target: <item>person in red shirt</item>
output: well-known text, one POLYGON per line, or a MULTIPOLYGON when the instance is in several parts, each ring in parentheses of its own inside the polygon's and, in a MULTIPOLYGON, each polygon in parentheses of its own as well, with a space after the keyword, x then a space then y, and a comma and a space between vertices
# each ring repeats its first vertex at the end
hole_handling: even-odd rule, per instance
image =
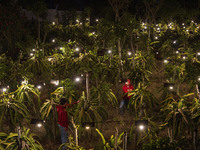
MULTIPOLYGON (((68 107, 72 107, 73 104, 76 104, 80 101, 75 102, 71 104, 68 104, 68 100, 65 98, 61 98, 60 101, 60 105, 58 105, 56 106, 57 110, 58 118, 58 125, 60 129, 61 136, 61 140, 62 144, 65 143, 69 142, 68 141, 68 133, 67 135, 68 125, 69 123, 68 118, 67 107, 70 108, 68 107)), ((63 149, 66 149, 66 147, 63 147, 63 149)))
POLYGON ((123 107, 126 106, 127 107, 129 103, 129 100, 131 96, 130 97, 129 92, 133 90, 134 89, 132 85, 131 86, 131 82, 128 78, 125 84, 122 88, 123 92, 123 97, 120 103, 119 110, 120 108, 120 114, 123 114, 123 107))

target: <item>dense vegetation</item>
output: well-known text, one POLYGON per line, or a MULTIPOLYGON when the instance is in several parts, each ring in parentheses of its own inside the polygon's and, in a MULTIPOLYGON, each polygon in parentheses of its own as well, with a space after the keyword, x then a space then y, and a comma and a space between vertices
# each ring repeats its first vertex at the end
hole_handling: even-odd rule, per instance
MULTIPOLYGON (((62 18, 57 18, 55 22, 48 22, 46 17, 47 7, 43 0, 37 0, 30 4, 24 0, 14 2, 10 1, 0 3, 0 83, 0 149, 18 149, 16 127, 21 127, 22 135, 21 139, 23 147, 27 149, 43 149, 39 139, 28 129, 33 118, 45 120, 44 125, 46 132, 46 138, 50 141, 55 141, 59 139, 56 110, 60 97, 66 97, 71 102, 82 100, 79 104, 69 110, 70 120, 75 131, 79 130, 79 141, 85 141, 87 136, 83 127, 83 123, 94 123, 96 128, 95 133, 91 132, 93 137, 103 140, 97 145, 93 145, 94 149, 122 149, 122 140, 125 136, 125 132, 119 133, 116 128, 116 134, 106 138, 101 131, 102 123, 107 121, 109 117, 109 109, 117 110, 122 95, 120 93, 122 81, 127 78, 131 79, 134 89, 131 93, 131 97, 129 105, 129 111, 133 120, 148 120, 148 128, 142 133, 138 133, 134 122, 131 128, 124 129, 128 132, 128 149, 138 148, 147 150, 154 149, 199 149, 199 140, 200 96, 199 90, 200 74, 200 44, 199 39, 200 35, 199 12, 198 0, 190 3, 186 1, 156 0, 131 1, 127 0, 108 0, 109 6, 94 16, 92 8, 87 8, 80 12, 69 10, 63 11, 62 18), (156 91, 152 92, 152 83, 158 83, 155 76, 155 71, 164 72, 164 78, 156 91), (35 15, 35 19, 27 19, 22 11, 22 7, 30 11, 35 15), (163 130, 168 136, 162 136, 163 130), (163 68, 157 66, 162 62, 163 68)), ((88 149, 83 145, 79 146, 76 139, 70 138, 70 142, 66 145, 71 149, 88 149)), ((113 120, 113 122, 123 122, 123 120, 113 120)), ((114 130, 113 126, 110 130, 114 130)))

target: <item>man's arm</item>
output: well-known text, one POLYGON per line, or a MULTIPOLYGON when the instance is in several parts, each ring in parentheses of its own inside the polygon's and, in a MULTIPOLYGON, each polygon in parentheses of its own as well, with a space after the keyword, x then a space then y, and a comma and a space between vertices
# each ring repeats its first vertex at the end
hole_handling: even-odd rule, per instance
POLYGON ((79 99, 78 101, 70 104, 65 105, 68 107, 72 107, 74 104, 78 104, 80 101, 79 99))

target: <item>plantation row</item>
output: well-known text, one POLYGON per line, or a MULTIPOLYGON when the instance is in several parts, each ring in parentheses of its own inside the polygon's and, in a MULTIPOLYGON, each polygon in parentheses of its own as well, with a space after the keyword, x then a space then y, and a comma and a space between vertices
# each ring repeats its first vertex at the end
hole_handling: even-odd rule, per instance
MULTIPOLYGON (((22 147, 34 149, 43 149, 41 144, 29 132, 30 124, 32 119, 41 119, 45 129, 47 141, 58 141, 59 135, 56 107, 59 103, 60 98, 66 97, 72 103, 81 100, 76 106, 68 109, 70 123, 75 131, 79 131, 79 140, 84 143, 86 139, 84 123, 94 123, 98 137, 101 140, 98 145, 92 145, 98 149, 108 149, 115 148, 122 149, 124 132, 118 134, 114 136, 104 137, 102 124, 109 120, 109 110, 117 110, 122 96, 121 89, 125 79, 130 79, 134 88, 130 93, 129 110, 130 115, 133 120, 148 120, 148 127, 144 132, 139 133, 135 124, 125 129, 128 134, 128 148, 157 149, 193 149, 197 150, 199 146, 198 134, 200 111, 199 113, 200 101, 199 91, 200 73, 200 41, 200 32, 198 18, 193 20, 189 17, 178 18, 178 15, 171 19, 157 19, 152 16, 148 18, 139 17, 127 12, 121 15, 121 11, 117 12, 115 0, 110 2, 115 14, 97 18, 91 18, 92 14, 87 9, 81 13, 71 12, 63 12, 63 22, 48 22, 42 14, 46 11, 43 7, 37 7, 38 11, 31 10, 38 18, 31 21, 25 18, 18 5, 8 4, 0 5, 0 12, 8 14, 0 17, 0 31, 3 35, 0 39, 0 48, 2 49, 0 57, 0 127, 0 149, 16 149, 20 146, 18 142, 19 133, 14 133, 17 127, 21 127, 21 135, 22 147), (164 71, 164 80, 158 81, 156 74, 164 71), (158 84, 159 88, 152 92, 153 84, 158 84), (162 68, 157 67, 162 62, 162 68), (161 134, 166 133, 167 137, 161 134)), ((72 149, 86 149, 87 145, 80 148, 74 132, 67 146, 72 149)), ((116 113, 116 118, 120 117, 116 113)), ((160 5, 152 5, 157 7, 160 5)))

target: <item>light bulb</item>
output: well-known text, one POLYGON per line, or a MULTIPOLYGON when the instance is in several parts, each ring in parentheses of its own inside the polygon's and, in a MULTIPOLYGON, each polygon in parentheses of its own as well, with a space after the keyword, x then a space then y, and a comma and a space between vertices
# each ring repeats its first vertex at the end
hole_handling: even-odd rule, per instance
POLYGON ((37 126, 38 127, 40 128, 42 125, 41 123, 38 123, 37 126))
POLYGON ((53 58, 48 58, 48 61, 51 61, 52 59, 53 58))
POLYGON ((144 125, 140 125, 139 128, 141 130, 145 129, 144 128, 144 125))
POLYGON ((91 128, 88 126, 84 127, 88 130, 91 128))
POLYGON ((37 88, 40 89, 42 88, 41 85, 38 85, 37 88))
POLYGON ((3 88, 3 92, 6 92, 8 90, 5 88, 3 88))
POLYGON ((165 58, 164 63, 168 63, 168 59, 167 61, 165 58))
POLYGON ((79 51, 80 49, 78 46, 76 49, 75 47, 75 51, 79 51))
POLYGON ((132 53, 130 52, 128 52, 129 57, 132 53))
POLYGON ((77 82, 81 81, 80 80, 80 77, 76 77, 75 80, 77 82))

